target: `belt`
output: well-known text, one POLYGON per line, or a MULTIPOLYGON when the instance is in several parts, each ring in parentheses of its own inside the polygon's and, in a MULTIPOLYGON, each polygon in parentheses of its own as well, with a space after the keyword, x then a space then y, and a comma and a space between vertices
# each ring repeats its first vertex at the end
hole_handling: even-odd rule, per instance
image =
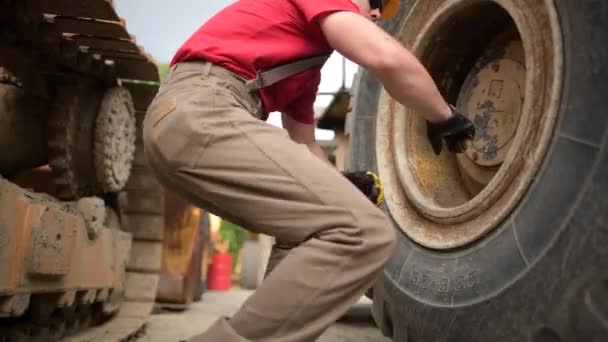
POLYGON ((228 77, 235 78, 245 84, 250 80, 226 68, 208 61, 200 60, 202 61, 187 61, 178 63, 174 65, 170 68, 170 72, 172 73, 179 69, 185 71, 200 71, 203 75, 207 75, 211 74, 222 77, 228 77))
MULTIPOLYGON (((256 75, 256 79, 247 79, 220 66, 205 61, 207 69, 208 68, 207 72, 211 72, 216 68, 225 70, 222 72, 228 72, 244 81, 246 87, 249 92, 253 92, 257 90, 274 84, 282 80, 306 70, 319 65, 322 65, 326 62, 330 55, 326 55, 312 56, 297 60, 281 65, 265 70, 259 70, 256 75)), ((178 65, 185 64, 193 62, 183 62, 173 66, 175 69, 178 65)))
POLYGON ((247 109, 257 118, 261 118, 264 116, 262 102, 257 89, 249 89, 247 86, 248 79, 224 67, 208 61, 200 60, 198 61, 188 61, 177 63, 171 67, 168 78, 170 79, 172 74, 176 72, 194 72, 199 73, 204 76, 212 75, 217 76, 227 81, 227 88, 233 87, 232 89, 245 98, 250 104, 247 109))

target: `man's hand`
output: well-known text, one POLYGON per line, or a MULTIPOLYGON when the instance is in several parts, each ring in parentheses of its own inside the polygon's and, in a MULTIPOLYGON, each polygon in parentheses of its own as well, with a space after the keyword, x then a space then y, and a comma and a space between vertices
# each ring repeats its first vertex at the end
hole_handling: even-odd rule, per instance
POLYGON ((457 112, 453 109, 455 114, 449 119, 445 121, 437 123, 432 123, 427 120, 427 136, 432 146, 433 150, 436 155, 440 154, 442 150, 442 139, 446 141, 446 144, 449 151, 455 153, 461 153, 465 151, 467 147, 467 141, 475 139, 475 128, 472 122, 465 116, 457 112))
POLYGON ((377 175, 370 171, 367 172, 363 171, 355 171, 353 172, 345 171, 341 173, 366 196, 371 201, 378 207, 382 205, 384 196, 384 188, 377 175))

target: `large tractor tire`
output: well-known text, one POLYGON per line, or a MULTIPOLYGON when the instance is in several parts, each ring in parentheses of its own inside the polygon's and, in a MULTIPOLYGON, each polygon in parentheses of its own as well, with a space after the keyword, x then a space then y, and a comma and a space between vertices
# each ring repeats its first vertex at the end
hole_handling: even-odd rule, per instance
POLYGON ((378 171, 386 187, 386 210, 398 232, 398 248, 373 288, 373 314, 382 331, 396 341, 606 341, 608 337, 608 131, 608 49, 608 2, 601 0, 501 0, 487 1, 403 0, 398 18, 384 25, 426 65, 446 99, 468 114, 477 127, 477 137, 465 154, 435 156, 426 138, 422 117, 394 101, 368 72, 360 72, 356 86, 354 109, 351 118, 349 168, 378 171))

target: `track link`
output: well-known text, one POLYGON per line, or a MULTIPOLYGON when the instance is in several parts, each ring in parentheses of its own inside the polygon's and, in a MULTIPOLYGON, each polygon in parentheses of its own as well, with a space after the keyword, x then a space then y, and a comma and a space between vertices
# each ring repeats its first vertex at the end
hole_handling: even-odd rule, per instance
MULTIPOLYGON (((112 293, 105 293, 107 299, 90 304, 79 297, 90 290, 79 289, 72 305, 54 305, 49 313, 30 302, 27 310, 21 317, 0 319, 0 341, 117 341, 133 340, 145 333, 145 324, 153 308, 158 283, 164 224, 163 215, 163 191, 145 165, 141 134, 141 123, 148 105, 157 91, 159 78, 157 67, 151 57, 140 47, 126 29, 125 24, 108 0, 28 0, 18 1, 0 0, 6 12, 1 13, 3 32, 15 32, 7 44, 15 46, 40 67, 40 73, 55 106, 49 124, 51 158, 49 162, 56 175, 56 182, 60 189, 58 197, 63 200, 76 200, 84 196, 103 193, 106 205, 113 207, 117 212, 114 218, 122 230, 132 234, 131 251, 125 270, 123 286, 112 293), (96 119, 104 93, 118 85, 128 88, 129 95, 122 91, 116 98, 127 99, 130 95, 136 120, 135 151, 130 151, 134 156, 125 159, 132 167, 130 175, 125 176, 125 168, 103 170, 101 184, 92 184, 91 179, 80 175, 96 175, 94 164, 105 164, 103 160, 94 161, 95 151, 109 152, 100 145, 83 146, 86 136, 94 137, 96 119), (92 169, 82 171, 92 165, 92 169)), ((1 67, 19 65, 6 62, 6 53, 0 60, 2 82, 28 88, 28 81, 22 84, 1 67)), ((33 299, 43 295, 36 290, 29 295, 33 299)), ((1 294, 0 303, 13 294, 1 294)), ((111 122, 114 117, 105 117, 111 122)))

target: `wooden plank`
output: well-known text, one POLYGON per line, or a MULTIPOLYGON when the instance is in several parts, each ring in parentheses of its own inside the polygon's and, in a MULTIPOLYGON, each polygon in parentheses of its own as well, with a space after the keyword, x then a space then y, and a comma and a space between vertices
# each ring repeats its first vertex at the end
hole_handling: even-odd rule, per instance
POLYGON ((131 37, 127 31, 123 23, 118 21, 99 20, 80 18, 66 17, 48 14, 43 14, 41 30, 51 29, 57 32, 64 33, 79 33, 77 34, 101 37, 119 39, 131 40, 131 37))
POLYGON ((74 17, 92 18, 115 21, 121 21, 111 3, 113 0, 37 0, 32 7, 32 9, 45 13, 74 17))

